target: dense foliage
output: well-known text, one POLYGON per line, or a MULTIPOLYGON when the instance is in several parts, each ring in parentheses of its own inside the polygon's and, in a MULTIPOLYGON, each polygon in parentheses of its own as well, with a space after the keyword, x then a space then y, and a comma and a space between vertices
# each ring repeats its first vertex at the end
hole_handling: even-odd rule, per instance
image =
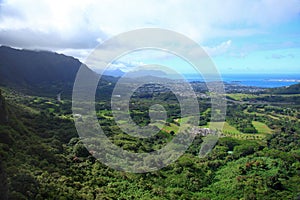
MULTIPOLYGON (((48 52, 39 52, 0 47, 0 85, 3 86, 0 95, 0 199, 62 199, 196 199, 300 199, 300 167, 300 106, 299 85, 263 92, 252 93, 243 86, 242 90, 246 93, 235 92, 226 95, 228 102, 226 122, 221 132, 221 137, 213 150, 204 159, 198 156, 203 138, 198 134, 186 152, 174 163, 158 171, 140 174, 125 173, 111 169, 95 159, 84 145, 78 136, 74 124, 74 117, 72 116, 70 95, 74 78, 81 63, 73 58, 48 52), (60 100, 55 96, 63 90, 60 100)), ((180 117, 180 107, 174 95, 169 91, 150 93, 138 91, 130 101, 130 115, 138 125, 144 126, 150 123, 148 108, 156 102, 163 106, 167 112, 167 121, 164 127, 152 138, 138 139, 123 133, 114 121, 109 100, 117 79, 104 75, 98 86, 96 96, 96 114, 100 125, 113 143, 129 151, 136 152, 149 152, 159 149, 174 137, 182 120, 190 120, 180 117)), ((191 83, 199 96, 199 126, 208 127, 210 123, 221 123, 217 120, 210 122, 211 108, 209 96, 203 83, 191 83)), ((155 125, 152 130, 158 130, 155 125)))
POLYGON ((272 89, 270 89, 270 92, 276 94, 299 94, 300 92, 300 83, 297 84, 293 85, 292 85, 288 87, 284 87, 272 89))
MULTIPOLYGON (((202 141, 201 137, 196 137, 193 144, 183 156, 173 164, 156 172, 141 174, 134 174, 116 171, 111 169, 94 159, 80 141, 76 133, 70 109, 71 102, 67 100, 60 102, 50 98, 22 95, 10 90, 5 90, 6 101, 5 106, 8 116, 8 121, 2 121, 0 128, 1 159, 0 168, 0 182, 1 198, 18 199, 291 199, 299 197, 300 192, 298 187, 300 179, 299 122, 286 126, 294 119, 284 120, 273 120, 272 124, 277 133, 271 134, 261 140, 246 140, 229 137, 221 138, 217 145, 207 157, 203 158, 198 157, 199 148, 202 141)), ((172 135, 162 131, 154 140, 140 141, 135 141, 120 132, 110 118, 109 110, 98 113, 100 124, 105 125, 109 136, 114 143, 132 151, 147 151, 161 147, 159 140, 167 141, 172 135)), ((238 110, 252 109, 252 115, 257 108, 253 107, 229 106, 229 116, 234 117, 238 110)), ((132 114, 136 113, 142 116, 147 116, 137 111, 149 102, 145 99, 132 108, 132 114)), ((109 108, 105 101, 98 103, 97 108, 109 108)), ((254 116, 240 116, 248 122, 254 116)), ((261 121, 267 121, 267 116, 260 116, 261 121)), ((267 111, 272 108, 264 107, 267 111)))

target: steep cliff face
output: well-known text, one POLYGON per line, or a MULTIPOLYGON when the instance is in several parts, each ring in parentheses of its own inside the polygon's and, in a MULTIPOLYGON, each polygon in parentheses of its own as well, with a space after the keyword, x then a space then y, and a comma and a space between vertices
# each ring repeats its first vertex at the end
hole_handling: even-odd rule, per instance
POLYGON ((0 89, 0 124, 6 123, 8 120, 7 110, 4 97, 3 98, 2 93, 0 89))

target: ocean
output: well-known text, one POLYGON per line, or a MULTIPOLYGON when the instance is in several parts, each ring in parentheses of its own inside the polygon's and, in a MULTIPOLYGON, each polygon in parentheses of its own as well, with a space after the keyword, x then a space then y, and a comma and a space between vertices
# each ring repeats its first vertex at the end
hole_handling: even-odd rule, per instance
MULTIPOLYGON (((237 84, 247 86, 253 86, 267 88, 273 88, 278 87, 289 86, 295 84, 300 83, 300 74, 221 74, 222 78, 223 81, 227 83, 233 84, 237 84)), ((185 75, 184 75, 188 81, 204 81, 204 80, 201 76, 193 74, 187 74, 185 75)))

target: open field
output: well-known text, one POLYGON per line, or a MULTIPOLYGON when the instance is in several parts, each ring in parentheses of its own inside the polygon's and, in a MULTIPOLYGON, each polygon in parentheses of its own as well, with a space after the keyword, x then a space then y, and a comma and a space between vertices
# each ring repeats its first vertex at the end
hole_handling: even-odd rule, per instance
POLYGON ((233 99, 237 101, 240 101, 247 98, 248 99, 252 98, 256 98, 260 96, 252 94, 235 93, 230 93, 232 94, 226 94, 226 96, 231 97, 229 98, 233 99))
POLYGON ((272 130, 265 124, 261 122, 256 121, 252 121, 252 123, 255 128, 258 132, 258 134, 271 134, 272 132, 272 130))
POLYGON ((255 98, 272 96, 281 97, 296 97, 300 96, 300 94, 258 94, 260 95, 254 94, 237 93, 230 93, 226 94, 226 96, 232 99, 237 101, 241 101, 247 99, 255 99, 255 98))
MULTIPOLYGON (((241 132, 239 131, 234 127, 230 125, 226 122, 225 122, 223 127, 222 132, 230 134, 241 134, 241 132)), ((220 127, 221 126, 221 122, 214 122, 214 123, 216 127, 220 127)), ((211 124, 210 121, 207 125, 203 126, 200 126, 204 128, 209 128, 211 124)))
POLYGON ((170 122, 170 126, 167 126, 167 125, 162 128, 162 130, 168 132, 166 133, 170 133, 172 130, 174 133, 178 133, 177 132, 179 128, 180 127, 175 124, 171 123, 170 122))

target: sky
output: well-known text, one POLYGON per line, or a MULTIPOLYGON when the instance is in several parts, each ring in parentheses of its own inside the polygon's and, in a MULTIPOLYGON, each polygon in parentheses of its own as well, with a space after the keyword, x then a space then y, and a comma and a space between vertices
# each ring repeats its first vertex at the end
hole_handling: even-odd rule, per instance
MULTIPOLYGON (((18 48, 50 50, 73 56, 84 62, 90 52, 105 40, 124 32, 142 28, 161 28, 171 30, 183 34, 198 43, 207 53, 211 58, 220 72, 225 74, 236 73, 300 73, 300 0, 226 0, 222 1, 216 0, 146 0, 142 1, 138 0, 121 1, 113 0, 63 0, 43 0, 39 1, 33 0, 0 0, 0 44, 18 48)), ((121 59, 113 66, 126 71, 129 66, 161 60, 165 57, 163 64, 171 64, 178 68, 183 67, 182 62, 162 53, 141 52, 141 53, 121 59)), ((89 67, 97 69, 97 65, 89 67)))

